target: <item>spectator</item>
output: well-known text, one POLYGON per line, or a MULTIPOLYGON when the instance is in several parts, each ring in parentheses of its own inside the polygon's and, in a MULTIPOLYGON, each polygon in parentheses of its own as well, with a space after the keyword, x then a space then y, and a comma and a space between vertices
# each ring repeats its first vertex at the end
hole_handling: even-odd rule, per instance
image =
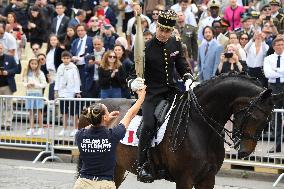
POLYGON ((89 29, 87 31, 87 35, 91 37, 93 37, 101 34, 100 28, 98 26, 98 18, 95 16, 93 16, 89 21, 89 29))
POLYGON ((282 3, 278 0, 272 0, 269 2, 271 9, 271 17, 273 20, 274 24, 279 32, 279 33, 283 33, 284 29, 283 26, 284 28, 283 21, 284 23, 284 18, 283 14, 280 14, 279 11, 280 7, 281 9, 281 5, 282 3))
MULTIPOLYGON (((18 67, 16 62, 15 61, 14 57, 4 53, 4 47, 2 43, 0 43, 0 95, 13 95, 13 94, 16 90, 15 74, 18 73, 18 67)), ((5 126, 5 130, 9 130, 11 129, 13 116, 12 111, 12 99, 6 99, 3 104, 2 111, 1 119, 3 122, 1 124, 5 126)))
POLYGON ((125 49, 128 49, 128 45, 127 41, 125 37, 118 37, 115 42, 115 44, 123 45, 125 49))
POLYGON ((40 69, 44 74, 47 82, 49 83, 48 76, 48 71, 46 65, 46 55, 43 53, 39 53, 37 56, 38 61, 41 67, 40 68, 40 69))
POLYGON ((115 189, 116 187, 114 181, 113 183, 115 165, 116 161, 116 147, 120 140, 122 140, 131 121, 135 116, 139 110, 145 98, 146 91, 144 86, 143 90, 137 90, 138 99, 133 106, 129 109, 124 117, 119 124, 111 129, 109 129, 109 125, 113 119, 117 117, 120 112, 116 111, 109 113, 107 108, 104 104, 97 103, 89 107, 83 113, 91 125, 78 131, 76 135, 75 140, 80 152, 80 157, 79 157, 82 161, 82 168, 80 171, 80 175, 75 184, 74 189, 78 189, 85 188, 86 185, 90 186, 90 188, 102 188, 115 189), (85 140, 96 141, 107 141, 106 147, 103 147, 103 150, 97 150, 97 149, 90 151, 83 147, 85 143, 84 142, 85 140))
POLYGON ((182 12, 184 13, 185 19, 185 23, 191 25, 195 27, 197 27, 197 23, 195 17, 195 16, 188 7, 188 0, 179 0, 177 4, 173 5, 171 8, 172 9, 177 13, 181 11, 182 12))
POLYGON ((253 39, 252 39, 246 44, 245 48, 244 48, 247 54, 247 59, 248 73, 250 76, 258 78, 264 87, 267 87, 267 80, 264 75, 263 72, 263 64, 264 58, 269 47, 268 46, 265 42, 264 39, 265 35, 264 34, 260 32, 256 32, 254 35, 253 39))
POLYGON ((99 83, 101 87, 101 98, 120 98, 122 97, 121 92, 121 90, 126 81, 125 74, 125 72, 121 63, 118 59, 114 51, 110 50, 105 53, 101 62, 100 66, 98 70, 99 78, 99 83))
POLYGON ((104 10, 102 7, 99 7, 96 12, 96 16, 98 17, 98 24, 99 28, 101 28, 105 25, 110 25, 110 21, 109 19, 105 17, 104 10))
POLYGON ((105 18, 109 19, 111 25, 115 28, 116 26, 117 21, 116 16, 114 13, 114 12, 109 6, 109 0, 100 0, 100 5, 103 7, 104 11, 105 18))
POLYGON ((149 31, 147 30, 143 32, 143 36, 145 43, 148 41, 149 41, 155 36, 149 31))
POLYGON ((130 60, 126 51, 126 50, 123 45, 116 45, 115 44, 114 51, 116 55, 118 60, 122 63, 123 70, 125 70, 125 76, 126 78, 125 85, 122 86, 122 91, 121 89, 122 94, 122 98, 131 98, 130 92, 128 87, 126 85, 127 78, 130 78, 135 68, 135 67, 134 63, 130 60))
POLYGON ((86 17, 86 12, 83 10, 79 9, 75 15, 77 15, 69 21, 68 26, 70 26, 74 28, 78 26, 76 25, 82 24, 84 21, 86 17))
POLYGON ((16 17, 16 19, 22 27, 23 28, 23 32, 28 36, 28 27, 29 17, 26 5, 25 6, 24 0, 18 0, 13 2, 16 4, 12 5, 12 7, 11 11, 8 12, 12 12, 15 13, 16 17))
POLYGON ((226 47, 229 42, 229 38, 226 36, 228 33, 227 29, 229 25, 227 25, 221 21, 223 20, 221 19, 219 20, 214 20, 212 24, 212 26, 215 30, 215 36, 217 41, 222 47, 226 47))
POLYGON ((107 50, 113 49, 115 44, 116 39, 118 38, 118 34, 116 34, 114 28, 110 25, 105 25, 102 29, 102 35, 104 43, 104 48, 107 50))
POLYGON ((239 38, 239 42, 242 48, 244 49, 249 40, 249 35, 246 33, 241 33, 239 38))
POLYGON ((21 65, 19 61, 17 48, 18 50, 18 48, 16 39, 11 33, 5 32, 5 23, 0 23, 0 43, 2 43, 3 47, 4 53, 13 56, 15 58, 16 62, 18 65, 18 69, 17 73, 18 75, 21 71, 21 65))
MULTIPOLYGON (((129 50, 130 49, 132 48, 133 40, 134 38, 132 37, 136 34, 134 33, 133 32, 133 26, 136 20, 135 16, 130 19, 129 20, 127 24, 126 38, 127 38, 129 50)), ((135 13, 136 12, 141 15, 141 18, 145 18, 147 20, 148 24, 149 27, 151 23, 151 20, 146 16, 142 14, 142 10, 141 6, 137 3, 133 3, 133 8, 135 13)))
POLYGON ((144 0, 144 5, 143 10, 144 8, 143 14, 150 18, 152 15, 153 11, 154 11, 156 6, 159 5, 165 5, 165 4, 164 0, 144 0))
POLYGON ((57 16, 54 18, 53 18, 51 26, 51 32, 57 35, 58 38, 61 43, 63 42, 66 35, 68 24, 68 23, 70 19, 69 17, 65 16, 64 12, 65 10, 65 8, 61 2, 60 2, 56 4, 56 9, 57 16))
POLYGON ((93 53, 93 41, 91 37, 87 36, 86 26, 83 24, 79 24, 76 29, 76 30, 78 37, 78 38, 73 41, 71 45, 71 49, 70 51, 73 56, 72 55, 72 60, 76 65, 79 71, 80 77, 82 84, 81 86, 82 96, 85 96, 85 85, 84 87, 86 75, 85 70, 86 61, 84 57, 85 57, 85 55, 93 53))
POLYGON ((242 33, 246 33, 249 37, 250 40, 253 37, 254 33, 253 20, 251 16, 249 15, 244 15, 241 20, 242 24, 242 27, 236 31, 239 36, 242 33))
MULTIPOLYGON (((43 97, 43 90, 46 86, 47 85, 45 77, 43 72, 40 70, 41 66, 37 59, 35 58, 31 58, 33 59, 30 59, 26 69, 23 74, 23 83, 26 88, 27 88, 26 92, 26 96, 35 97, 43 97)), ((44 107, 44 103, 42 99, 27 99, 26 102, 26 109, 29 110, 29 114, 30 128, 26 133, 26 135, 30 136, 31 135, 40 135, 40 136, 44 134, 43 121, 42 110, 44 107), (35 131, 34 118, 35 113, 36 115, 37 113, 38 122, 37 120, 38 126, 38 131, 35 131)))
POLYGON ((155 9, 154 9, 152 13, 152 22, 149 27, 150 32, 153 34, 156 32, 157 21, 158 21, 159 10, 155 9))
POLYGON ((215 75, 219 62, 220 64, 220 59, 221 53, 223 48, 213 39, 214 33, 214 29, 208 26, 206 26, 203 31, 203 35, 206 42, 203 42, 199 48, 199 56, 198 60, 199 60, 198 64, 199 72, 199 79, 200 81, 204 81, 209 79, 215 75))
POLYGON ((41 48, 41 46, 37 43, 35 43, 31 45, 32 53, 33 51, 33 57, 37 57, 40 52, 41 48))
MULTIPOLYGON (((75 64, 72 63, 71 60, 72 55, 67 51, 63 51, 61 55, 62 59, 62 63, 59 67, 56 74, 55 84, 54 91, 55 89, 55 94, 54 98, 79 98, 81 97, 80 92, 80 78, 78 70, 75 64)), ((64 128, 60 131, 59 136, 65 136, 66 134, 67 125, 68 121, 68 114, 72 115, 71 116, 71 117, 75 116, 75 126, 74 130, 70 133, 70 136, 74 136, 77 131, 78 127, 78 107, 74 107, 76 102, 72 101, 68 101, 62 100, 60 102, 60 112, 63 116, 64 118, 63 125, 64 123, 64 128)))
POLYGON ((228 36, 229 38, 229 44, 233 44, 237 47, 238 51, 238 53, 240 56, 240 60, 245 61, 246 61, 246 53, 245 51, 241 46, 239 42, 239 39, 236 33, 234 32, 230 32, 228 36))
POLYGON ((203 39, 203 31, 206 26, 212 26, 213 21, 216 20, 220 20, 221 18, 219 16, 220 2, 217 0, 210 0, 207 5, 209 9, 210 12, 210 16, 200 21, 199 25, 198 34, 198 39, 201 43, 203 39))
POLYGON ((237 0, 230 0, 230 6, 227 7, 224 12, 224 19, 228 21, 229 21, 230 25, 228 29, 231 31, 233 31, 237 29, 241 28, 241 16, 245 11, 245 9, 237 4, 237 0))
POLYGON ((64 41, 63 40, 63 45, 65 49, 66 50, 70 51, 71 49, 71 45, 76 38, 77 37, 75 32, 74 28, 70 26, 70 28, 68 25, 66 35, 64 41))
POLYGON ((122 30, 125 34, 127 29, 127 24, 129 20, 130 19, 134 16, 134 12, 132 7, 133 6, 132 1, 133 0, 119 0, 118 2, 118 6, 119 10, 121 10, 123 15, 122 22, 122 30))
POLYGON ((49 89, 49 99, 52 100, 53 100, 54 94, 54 87, 55 83, 54 82, 57 70, 62 61, 61 58, 61 54, 63 51, 63 49, 59 46, 59 42, 58 38, 55 34, 51 34, 47 44, 46 59, 46 66, 49 73, 48 74, 48 79, 50 84, 49 89))
POLYGON ((100 36, 96 36, 93 38, 93 42, 94 52, 86 57, 86 83, 85 82, 86 89, 85 87, 87 98, 99 98, 100 96, 100 88, 99 81, 98 68, 100 65, 103 55, 105 52, 105 50, 103 40, 100 36))
MULTIPOLYGON (((268 85, 271 90, 272 88, 272 93, 275 94, 283 93, 284 91, 284 71, 283 73, 284 63, 283 55, 284 47, 284 42, 282 37, 276 37, 273 42, 272 45, 274 49, 275 53, 268 56, 264 58, 263 69, 265 76, 268 80, 268 85)), ((283 131, 281 130, 283 129, 282 124, 282 117, 281 113, 276 113, 278 114, 274 117, 271 125, 274 125, 273 129, 275 134, 275 145, 271 150, 270 148, 269 153, 281 152, 282 144, 283 131)), ((284 108, 284 104, 283 100, 278 103, 278 104, 277 103, 275 108, 278 109, 282 109, 284 108)))
POLYGON ((40 12, 40 11, 39 7, 35 6, 34 5, 31 9, 29 22, 28 26, 29 32, 29 40, 31 44, 38 43, 41 47, 43 43, 45 38, 45 34, 46 30, 45 29, 46 27, 45 22, 40 12))
POLYGON ((195 61, 197 61, 198 53, 197 34, 196 36, 197 28, 191 25, 185 23, 185 16, 183 12, 181 11, 177 13, 178 18, 177 21, 176 28, 180 34, 181 40, 187 47, 189 57, 195 61))
MULTIPOLYGON (((224 53, 222 53, 220 59, 220 63, 216 72, 216 75, 219 75, 223 73, 234 72, 242 72, 244 71, 244 67, 241 62, 240 57, 237 46, 233 44, 229 44, 226 49, 224 53)), ((245 62, 242 63, 245 64, 245 62)))
POLYGON ((7 21, 5 31, 9 32, 14 29, 16 28, 20 30, 19 31, 23 32, 22 29, 22 27, 17 21, 15 13, 11 12, 10 11, 7 15, 7 21))

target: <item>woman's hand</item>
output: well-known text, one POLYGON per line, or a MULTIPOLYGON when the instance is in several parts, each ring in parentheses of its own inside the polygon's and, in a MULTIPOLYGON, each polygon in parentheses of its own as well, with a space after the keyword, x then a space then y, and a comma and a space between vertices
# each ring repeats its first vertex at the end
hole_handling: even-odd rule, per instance
POLYGON ((233 58, 232 56, 233 63, 238 63, 239 62, 239 58, 237 54, 235 53, 233 53, 233 58))
POLYGON ((134 91, 137 93, 138 97, 138 99, 142 100, 143 101, 144 101, 146 93, 146 85, 143 85, 145 86, 141 89, 134 91))
POLYGON ((225 59, 225 57, 224 53, 222 53, 220 58, 220 62, 223 63, 224 63, 225 59))

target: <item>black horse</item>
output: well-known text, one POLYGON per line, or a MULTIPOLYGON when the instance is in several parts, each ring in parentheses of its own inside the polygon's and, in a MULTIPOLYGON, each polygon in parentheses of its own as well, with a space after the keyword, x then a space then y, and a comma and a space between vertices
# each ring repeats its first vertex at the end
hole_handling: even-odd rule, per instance
MULTIPOLYGON (((259 82, 245 75, 229 74, 225 74, 214 78, 201 84, 194 89, 194 92, 185 92, 176 103, 175 109, 171 114, 169 122, 163 141, 156 147, 151 150, 151 159, 155 168, 159 167, 165 170, 166 180, 176 182, 176 189, 190 189, 194 187, 197 189, 213 189, 215 184, 215 176, 220 169, 224 159, 224 140, 222 135, 223 127, 232 114, 234 114, 235 140, 236 144, 239 148, 238 153, 239 157, 246 157, 254 151, 258 139, 265 126, 269 120, 273 109, 273 105, 284 96, 284 95, 271 95, 271 90, 264 89, 259 82)), ((115 181, 117 189, 124 180, 126 170, 137 175, 137 147, 127 146, 120 143, 117 148, 117 162, 115 172, 115 181)), ((116 100, 112 99, 102 101, 107 105, 111 104, 114 109, 119 109, 121 113, 121 117, 117 119, 117 123, 121 118, 130 106, 129 100, 116 100)), ((156 169, 152 171, 157 179, 161 178, 160 172, 156 169)), ((89 125, 82 118, 80 121, 80 128, 89 125)))

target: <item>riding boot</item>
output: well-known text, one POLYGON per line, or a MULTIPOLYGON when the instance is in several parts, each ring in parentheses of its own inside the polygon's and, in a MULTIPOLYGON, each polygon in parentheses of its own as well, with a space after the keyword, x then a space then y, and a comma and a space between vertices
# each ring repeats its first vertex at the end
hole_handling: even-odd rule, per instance
POLYGON ((153 182, 154 180, 154 179, 151 173, 151 165, 147 157, 148 152, 151 146, 151 142, 153 137, 153 134, 149 132, 143 130, 146 130, 142 128, 142 129, 139 141, 139 145, 138 149, 139 151, 138 162, 138 171, 137 180, 142 182, 149 183, 153 182))

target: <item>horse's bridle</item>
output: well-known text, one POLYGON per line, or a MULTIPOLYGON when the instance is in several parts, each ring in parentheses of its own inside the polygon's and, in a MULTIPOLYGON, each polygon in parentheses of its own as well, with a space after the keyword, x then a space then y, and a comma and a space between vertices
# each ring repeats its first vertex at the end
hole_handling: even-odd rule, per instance
MULTIPOLYGON (((232 132, 228 130, 221 124, 213 118, 207 115, 201 106, 198 102, 197 98, 193 91, 194 90, 189 90, 189 92, 190 98, 194 105, 198 113, 202 118, 211 128, 224 142, 231 146, 233 145, 235 149, 239 146, 240 142, 242 139, 249 140, 258 141, 261 135, 262 129, 257 130, 256 134, 252 135, 244 133, 244 127, 245 123, 249 121, 252 118, 256 120, 257 119, 254 115, 253 113, 256 109, 266 116, 267 122, 270 120, 271 114, 269 114, 264 110, 260 107, 258 106, 258 102, 262 100, 260 95, 249 103, 249 105, 241 109, 235 113, 234 113, 236 116, 241 113, 243 114, 240 124, 237 128, 232 131, 234 132, 232 132), (228 143, 222 133, 223 130, 232 140, 233 144, 228 143), (233 134, 234 138, 231 137, 230 134, 233 134)), ((233 119, 231 121, 234 123, 233 119)))
MULTIPOLYGON (((258 97, 251 101, 250 101, 249 105, 241 109, 234 113, 235 117, 239 116, 237 115, 241 113, 242 113, 240 124, 238 127, 238 129, 234 129, 232 133, 235 137, 234 138, 234 148, 236 148, 238 147, 240 142, 242 139, 247 140, 251 140, 257 142, 261 136, 262 129, 259 129, 257 130, 255 135, 251 135, 247 133, 244 133, 244 125, 251 119, 257 120, 258 119, 253 113, 255 110, 256 109, 266 117, 266 123, 270 121, 271 117, 271 114, 269 114, 260 107, 258 106, 258 102, 261 101, 261 96, 259 95, 258 97)), ((231 120, 234 124, 236 122, 232 120, 231 120)))

